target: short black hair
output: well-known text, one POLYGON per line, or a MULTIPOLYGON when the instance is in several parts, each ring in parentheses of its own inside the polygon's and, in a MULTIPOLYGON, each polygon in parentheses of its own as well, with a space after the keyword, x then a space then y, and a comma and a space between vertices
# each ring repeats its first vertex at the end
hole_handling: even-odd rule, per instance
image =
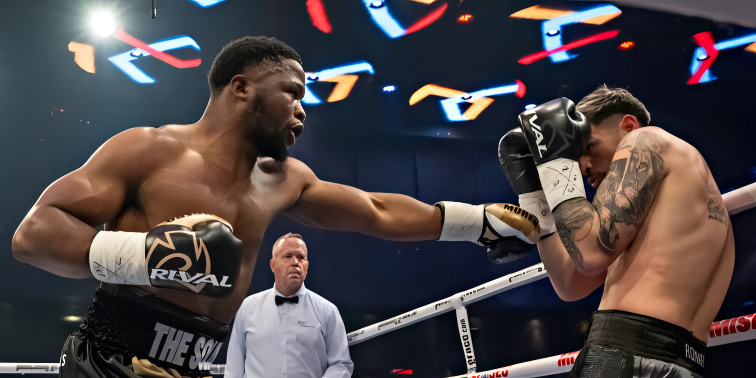
POLYGON ((604 84, 583 98, 576 107, 588 120, 592 124, 599 124, 608 118, 616 114, 629 114, 635 116, 641 126, 649 126, 651 117, 647 110, 642 102, 636 98, 627 90, 620 88, 612 88, 604 84))
POLYGON ((291 47, 276 38, 263 36, 248 36, 232 41, 225 45, 215 58, 208 73, 208 81, 212 96, 217 95, 230 81, 236 75, 242 73, 247 67, 256 67, 266 62, 280 63, 284 59, 293 59, 301 65, 302 61, 298 53, 291 47))

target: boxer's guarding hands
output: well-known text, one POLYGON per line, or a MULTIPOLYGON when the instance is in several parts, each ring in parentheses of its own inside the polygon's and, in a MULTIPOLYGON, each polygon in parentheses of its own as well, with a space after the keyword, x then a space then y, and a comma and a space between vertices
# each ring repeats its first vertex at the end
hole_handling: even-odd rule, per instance
POLYGON ((443 222, 440 240, 451 241, 469 241, 487 247, 487 255, 494 263, 504 263, 513 261, 522 257, 534 248, 534 244, 539 240, 540 229, 538 219, 517 206, 509 204, 471 205, 463 203, 443 201, 435 204, 442 210, 443 222))
POLYGON ((101 281, 116 284, 146 285, 187 290, 210 296, 223 296, 230 293, 238 275, 242 251, 242 243, 233 235, 231 226, 224 220, 216 216, 201 214, 194 214, 159 224, 148 233, 100 231, 93 240, 89 252, 90 268, 95 278, 101 281))
POLYGON ((537 169, 525 138, 519 127, 506 133, 500 140, 498 150, 499 160, 510 185, 518 196, 520 207, 524 210, 538 218, 541 238, 547 237, 556 231, 555 221, 541 185, 537 169))
POLYGON ((578 161, 587 147, 591 132, 590 125, 585 116, 576 110, 575 104, 571 100, 564 98, 559 98, 548 102, 522 113, 518 116, 522 130, 537 167, 543 189, 549 204, 552 210, 561 203, 572 198, 585 197, 585 192, 578 161))

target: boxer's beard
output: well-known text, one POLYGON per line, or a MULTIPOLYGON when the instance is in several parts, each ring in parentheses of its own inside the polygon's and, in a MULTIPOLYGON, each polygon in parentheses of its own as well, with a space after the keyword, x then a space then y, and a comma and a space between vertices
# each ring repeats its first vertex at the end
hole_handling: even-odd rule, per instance
POLYGON ((288 150, 286 143, 287 134, 280 132, 276 133, 275 130, 267 130, 262 127, 258 127, 255 131, 255 140, 257 145, 258 155, 270 157, 280 163, 284 162, 288 156, 288 150))
POLYGON ((264 126, 273 123, 269 120, 272 118, 265 113, 265 108, 262 98, 265 96, 258 96, 252 105, 250 111, 250 117, 254 119, 256 126, 252 132, 252 140, 254 141, 258 156, 265 156, 270 157, 280 163, 284 162, 288 156, 288 149, 287 145, 288 129, 277 131, 271 127, 264 126))

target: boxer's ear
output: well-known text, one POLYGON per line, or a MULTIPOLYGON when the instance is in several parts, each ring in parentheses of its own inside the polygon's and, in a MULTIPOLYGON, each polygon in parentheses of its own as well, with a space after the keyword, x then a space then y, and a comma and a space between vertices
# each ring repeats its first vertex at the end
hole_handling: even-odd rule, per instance
POLYGON ((627 114, 622 117, 622 118, 619 125, 622 130, 629 133, 630 132, 640 127, 640 124, 636 117, 632 115, 628 114, 627 114))
POLYGON ((245 76, 241 74, 236 74, 238 75, 233 76, 229 83, 229 89, 233 96, 248 96, 250 92, 250 88, 249 87, 251 84, 250 80, 245 76))

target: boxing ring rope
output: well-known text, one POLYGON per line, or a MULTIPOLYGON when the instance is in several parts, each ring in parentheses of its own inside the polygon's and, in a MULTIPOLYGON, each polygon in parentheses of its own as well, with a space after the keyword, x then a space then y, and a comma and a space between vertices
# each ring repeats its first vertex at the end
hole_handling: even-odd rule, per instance
MULTIPOLYGON (((569 372, 579 351, 543 358, 478 373, 471 337, 466 305, 476 302, 512 289, 548 277, 544 264, 540 263, 496 279, 378 323, 347 333, 348 344, 352 346, 381 335, 442 314, 455 310, 457 318, 457 324, 468 373, 454 377, 479 378, 502 377, 516 378, 533 377, 569 372)), ((756 339, 756 313, 713 322, 710 331, 708 345, 709 347, 756 339)), ((722 197, 729 214, 733 215, 756 206, 756 182, 724 194, 722 197)), ((0 374, 58 374, 59 363, 0 363, 0 374)), ((225 365, 213 364, 206 369, 216 376, 225 372, 225 365)))

